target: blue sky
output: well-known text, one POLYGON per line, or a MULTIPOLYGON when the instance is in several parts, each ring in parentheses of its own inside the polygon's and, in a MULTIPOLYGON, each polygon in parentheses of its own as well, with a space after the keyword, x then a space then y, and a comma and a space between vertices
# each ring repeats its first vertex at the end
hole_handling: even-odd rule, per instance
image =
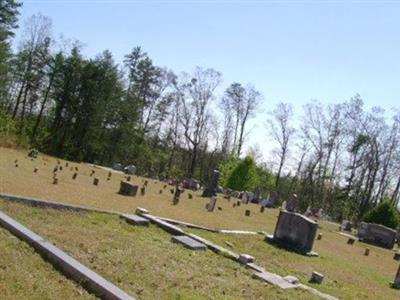
POLYGON ((78 39, 85 44, 84 52, 89 58, 106 49, 112 51, 118 63, 135 46, 140 45, 158 65, 167 67, 177 72, 190 71, 196 66, 211 67, 223 73, 223 88, 235 81, 253 84, 264 96, 260 115, 249 125, 253 128, 248 145, 256 143, 263 149, 270 149, 264 124, 265 114, 278 102, 283 101, 294 104, 297 113, 301 113, 301 106, 313 98, 325 103, 341 102, 359 93, 368 107, 378 105, 388 110, 399 106, 398 99, 400 92, 400 1, 191 1, 56 1, 34 1, 25 0, 21 16, 22 21, 34 13, 40 12, 53 19, 53 32, 56 37, 62 33, 65 37, 78 39))

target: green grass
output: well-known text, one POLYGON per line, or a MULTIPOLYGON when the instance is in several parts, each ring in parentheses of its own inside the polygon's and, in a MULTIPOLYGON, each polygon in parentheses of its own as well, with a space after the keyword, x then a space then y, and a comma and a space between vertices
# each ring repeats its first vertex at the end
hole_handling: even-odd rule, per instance
POLYGON ((251 278, 252 271, 246 269, 237 263, 208 251, 192 251, 170 241, 171 236, 155 226, 145 227, 136 227, 129 224, 115 216, 93 213, 81 213, 29 207, 22 204, 7 202, 0 199, 0 209, 41 235, 53 242, 59 247, 127 292, 141 299, 314 299, 312 295, 304 291, 284 291, 251 278))
POLYGON ((59 299, 95 299, 95 297, 89 294, 74 282, 69 280, 53 268, 50 264, 46 262, 30 247, 25 243, 19 240, 4 229, 0 227, 0 299, 59 299))
MULTIPOLYGON (((286 292, 263 284, 250 278, 251 272, 231 261, 208 251, 204 253, 192 252, 170 242, 170 236, 156 227, 144 228, 133 227, 114 217, 98 214, 60 212, 52 210, 32 208, 0 201, 0 207, 25 224, 57 243, 62 248, 127 291, 144 299, 201 299, 205 298, 230 299, 309 299, 311 294, 303 292, 286 292)), ((123 175, 114 173, 110 181, 106 180, 108 172, 88 165, 69 162, 69 166, 80 167, 77 181, 71 180, 72 172, 67 168, 58 173, 59 185, 52 185, 52 170, 56 164, 56 158, 40 155, 36 161, 27 160, 23 151, 0 148, 0 192, 29 196, 64 203, 131 213, 139 206, 149 209, 152 214, 216 228, 273 232, 279 211, 275 209, 266 209, 264 213, 259 213, 259 206, 251 204, 233 208, 233 203, 219 197, 216 206, 222 208, 210 213, 204 208, 209 199, 200 197, 200 192, 194 193, 193 199, 188 199, 188 190, 182 195, 179 205, 173 206, 169 186, 159 195, 159 191, 165 184, 150 179, 145 196, 127 197, 117 194, 123 175), (88 176, 93 168, 97 177, 101 179, 98 187, 92 185, 93 178, 88 176), (250 218, 244 215, 246 208, 252 212, 250 218), (18 159, 19 168, 14 167, 14 159, 18 159), (39 168, 38 174, 33 173, 34 166, 39 168)), ((324 234, 321 241, 315 241, 314 248, 321 255, 316 258, 305 257, 265 243, 262 235, 248 236, 210 233, 194 230, 190 231, 224 246, 226 240, 234 245, 233 251, 255 256, 259 265, 282 276, 295 275, 305 284, 314 270, 323 273, 325 277, 323 284, 314 287, 343 299, 400 299, 400 292, 390 288, 389 283, 394 277, 399 263, 392 259, 393 251, 356 242, 353 246, 346 244, 347 238, 334 233, 338 225, 326 222, 320 222, 318 231, 324 234), (365 247, 372 249, 369 256, 363 256, 365 247)), ((144 179, 134 175, 133 182, 141 185, 144 179)), ((64 167, 66 161, 60 161, 64 167)))

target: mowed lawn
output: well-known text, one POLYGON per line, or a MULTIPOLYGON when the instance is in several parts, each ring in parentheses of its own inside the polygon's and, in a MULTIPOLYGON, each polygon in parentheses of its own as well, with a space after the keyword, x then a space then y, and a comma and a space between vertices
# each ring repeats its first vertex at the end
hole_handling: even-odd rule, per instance
MULTIPOLYGON (((210 251, 192 251, 170 241, 171 236, 162 230, 153 225, 146 227, 137 227, 128 224, 117 216, 104 214, 75 212, 31 207, 23 204, 5 201, 0 199, 0 209, 20 222, 51 241, 84 264, 132 295, 140 299, 299 299, 319 299, 305 291, 285 291, 251 278, 252 272, 237 263, 210 251)), ((42 291, 49 286, 49 282, 38 278, 36 284, 42 291)), ((18 261, 11 261, 7 263, 13 265, 14 273, 18 274, 18 261)), ((21 294, 28 292, 22 284, 16 291, 21 294)), ((64 299, 64 297, 55 297, 52 299, 64 299)), ((25 260, 29 261, 31 257, 26 257, 25 260)), ((6 284, 12 284, 9 280, 6 284)), ((53 283, 57 288, 57 282, 53 283)))
POLYGON ((50 299, 95 299, 95 296, 89 294, 76 283, 67 279, 64 276, 54 269, 52 265, 46 262, 30 247, 25 243, 21 241, 4 229, 0 227, 0 299, 50 299))
MULTIPOLYGON (((200 297, 222 298, 230 296, 246 299, 269 299, 277 297, 311 298, 310 294, 301 292, 285 292, 263 284, 251 278, 251 272, 228 260, 223 260, 209 251, 202 255, 170 244, 170 236, 153 226, 149 229, 132 227, 127 225, 113 217, 96 214, 75 214, 71 215, 54 212, 48 216, 40 209, 30 209, 26 214, 15 208, 12 214, 41 231, 53 241, 57 242, 86 263, 101 253, 107 261, 113 262, 127 252, 133 266, 127 272, 129 278, 142 266, 143 271, 151 265, 153 270, 142 285, 150 284, 157 295, 170 299, 180 295, 191 295, 191 291, 200 297), (210 290, 210 294, 193 285, 183 287, 178 285, 179 294, 169 292, 178 281, 172 278, 192 278, 204 280, 201 284, 206 284, 204 290, 210 290), (220 272, 213 273, 212 268, 208 267, 216 257, 219 264, 224 264, 220 272), (153 260, 157 261, 156 253, 166 260, 166 266, 152 265, 153 260), (161 278, 156 275, 163 275, 172 280, 165 283, 163 278, 157 285, 151 278, 161 278), (199 257, 207 259, 197 261, 188 267, 187 262, 199 257), (251 285, 239 293, 235 287, 251 285), (131 242, 124 241, 124 235, 133 238, 131 242), (151 249, 145 247, 149 240, 153 241, 151 249), (52 214, 63 216, 49 220, 52 214), (226 283, 227 278, 235 283, 230 286, 226 283), (78 219, 72 225, 69 217, 78 219), (240 276, 228 277, 240 271, 240 276), (158 253, 156 249, 163 249, 167 252, 158 253), (131 243, 130 247, 121 247, 126 243, 131 243), (34 212, 35 218, 27 217, 34 212), (158 274, 159 269, 166 273, 158 274), (51 226, 55 222, 60 226, 51 226), (246 294, 250 288, 252 294, 246 294), (88 243, 94 247, 84 246, 88 243), (93 236, 99 237, 90 241, 93 236), (172 257, 164 258, 164 254, 172 257), (214 285, 210 288, 210 280, 214 285)), ((79 167, 77 181, 71 179, 73 172, 65 167, 65 161, 60 161, 64 171, 59 172, 59 185, 52 185, 52 170, 58 164, 55 158, 40 155, 34 162, 26 158, 26 152, 0 148, 0 192, 34 197, 54 201, 122 212, 133 212, 137 206, 148 208, 153 214, 216 228, 273 232, 279 211, 275 209, 266 209, 264 213, 259 213, 259 206, 254 204, 243 205, 233 208, 234 200, 228 201, 219 196, 216 207, 221 207, 210 214, 205 208, 208 199, 200 197, 200 193, 194 193, 194 199, 188 199, 188 191, 183 192, 179 205, 172 205, 171 185, 163 190, 164 183, 149 180, 145 196, 129 197, 118 195, 119 183, 125 176, 114 172, 110 181, 106 180, 108 171, 86 165, 69 162, 69 167, 79 167), (95 176, 100 179, 99 187, 92 184, 91 170, 95 170, 95 176), (246 208, 252 212, 250 218, 244 215, 246 208), (14 167, 14 159, 18 159, 18 168, 14 167), (38 173, 32 173, 35 167, 39 168, 38 173)), ((399 263, 392 258, 395 250, 388 250, 356 242, 353 246, 347 245, 347 238, 336 233, 337 225, 326 222, 320 222, 319 232, 323 234, 322 240, 314 242, 314 248, 321 256, 312 258, 306 257, 270 245, 263 241, 263 235, 242 235, 218 234, 194 230, 190 230, 221 245, 232 244, 235 252, 252 254, 259 265, 282 276, 293 275, 299 278, 302 283, 307 283, 312 271, 318 271, 326 275, 322 285, 314 285, 315 288, 343 299, 400 299, 400 291, 389 288, 389 282, 393 280, 399 263), (362 255, 367 246, 371 251, 369 256, 362 255)), ((141 291, 141 287, 135 286, 141 279, 132 281, 133 286, 125 289, 137 295, 151 298, 151 288, 141 291)), ((118 278, 126 273, 114 272, 110 278, 118 285, 118 278)), ((133 175, 132 181, 141 186, 144 179, 133 175)), ((105 276, 114 267, 106 266, 103 271, 105 276)), ((101 267, 93 262, 94 269, 101 267)), ((121 279, 121 286, 126 285, 125 281, 121 279)), ((119 264, 124 268, 126 263, 119 264)))

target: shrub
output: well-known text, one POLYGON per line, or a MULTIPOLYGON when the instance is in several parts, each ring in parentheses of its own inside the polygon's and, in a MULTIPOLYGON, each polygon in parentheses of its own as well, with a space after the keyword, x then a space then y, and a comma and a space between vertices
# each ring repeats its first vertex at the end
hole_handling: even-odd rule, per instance
POLYGON ((239 162, 232 172, 227 181, 227 186, 232 189, 239 191, 249 191, 254 190, 258 180, 256 165, 254 161, 251 157, 246 157, 245 159, 239 162))
POLYGON ((400 222, 400 218, 399 213, 388 201, 385 201, 375 207, 366 214, 363 220, 366 222, 379 224, 395 229, 399 226, 400 222))

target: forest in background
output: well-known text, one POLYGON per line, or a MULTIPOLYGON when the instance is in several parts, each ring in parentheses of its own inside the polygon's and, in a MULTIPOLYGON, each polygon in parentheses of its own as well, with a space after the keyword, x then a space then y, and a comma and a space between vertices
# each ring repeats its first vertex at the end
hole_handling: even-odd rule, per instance
POLYGON ((137 165, 139 174, 155 177, 195 178, 206 184, 215 168, 222 172, 221 182, 223 186, 238 190, 260 191, 265 196, 272 190, 277 191, 282 201, 294 193, 298 194, 302 210, 307 207, 320 208, 337 220, 345 218, 359 220, 378 204, 385 201, 393 207, 398 207, 400 196, 400 112, 395 109, 388 112, 377 106, 369 110, 365 109, 361 96, 357 95, 347 101, 330 104, 312 101, 304 106, 302 116, 296 117, 290 104, 281 102, 265 115, 269 136, 265 136, 265 141, 273 141, 276 146, 271 154, 274 159, 273 166, 262 161, 258 149, 246 144, 249 131, 249 120, 257 116, 263 97, 253 85, 234 82, 217 98, 216 91, 221 85, 222 73, 210 68, 196 67, 192 72, 177 74, 172 70, 157 66, 146 52, 138 46, 126 54, 123 63, 119 66, 108 49, 91 58, 84 57, 80 42, 57 41, 53 36, 51 19, 40 14, 30 17, 22 29, 22 35, 16 47, 11 47, 17 26, 20 1, 6 0, 0 3, 0 144, 5 145, 12 143, 34 148, 57 157, 111 166, 114 162, 137 165))

